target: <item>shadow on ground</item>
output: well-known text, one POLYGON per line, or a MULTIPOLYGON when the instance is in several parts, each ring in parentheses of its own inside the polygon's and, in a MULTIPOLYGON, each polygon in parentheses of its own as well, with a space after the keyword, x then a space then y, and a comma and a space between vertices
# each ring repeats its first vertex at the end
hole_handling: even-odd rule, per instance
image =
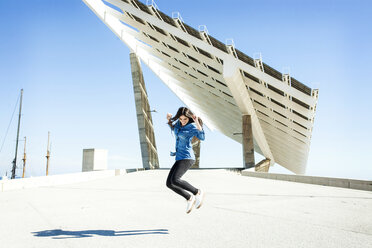
POLYGON ((126 236, 135 235, 158 234, 169 234, 167 229, 162 229, 140 230, 117 231, 111 230, 94 230, 74 231, 70 231, 59 229, 55 229, 51 230, 47 230, 36 232, 32 232, 33 235, 39 237, 51 237, 54 239, 80 238, 91 237, 95 236, 93 235, 100 236, 126 236))

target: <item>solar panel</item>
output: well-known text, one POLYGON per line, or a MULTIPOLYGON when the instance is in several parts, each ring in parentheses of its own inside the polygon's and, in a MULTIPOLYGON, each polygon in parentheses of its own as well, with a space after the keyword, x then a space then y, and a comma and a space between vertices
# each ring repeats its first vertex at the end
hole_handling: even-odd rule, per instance
POLYGON ((101 0, 83 0, 101 19, 131 50, 135 51, 137 55, 184 103, 201 116, 208 127, 213 130, 217 130, 238 142, 242 142, 242 137, 233 133, 241 133, 242 127, 242 113, 247 110, 252 117, 252 126, 254 130, 254 149, 258 152, 290 170, 296 173, 305 173, 318 94, 318 90, 312 89, 290 76, 285 75, 260 60, 255 60, 230 44, 228 46, 206 32, 200 32, 182 21, 180 17, 174 19, 152 6, 147 6, 137 0, 106 0, 111 4, 123 10, 125 14, 119 14, 113 10, 101 0), (231 77, 228 67, 234 69, 235 76, 231 77), (135 32, 122 23, 125 23, 140 31, 135 32))

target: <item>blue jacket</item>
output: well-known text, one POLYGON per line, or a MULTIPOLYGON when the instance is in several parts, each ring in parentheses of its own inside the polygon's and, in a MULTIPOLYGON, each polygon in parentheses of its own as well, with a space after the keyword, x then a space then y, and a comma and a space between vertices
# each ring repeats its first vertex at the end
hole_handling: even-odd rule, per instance
POLYGON ((191 142, 193 137, 194 136, 195 136, 200 140, 205 140, 205 134, 203 128, 202 131, 198 130, 195 123, 188 123, 187 125, 183 126, 181 124, 179 120, 177 120, 173 130, 176 138, 176 142, 175 149, 176 147, 176 152, 171 152, 171 156, 176 156, 176 161, 178 160, 187 159, 191 159, 195 160, 195 156, 193 151, 191 142))

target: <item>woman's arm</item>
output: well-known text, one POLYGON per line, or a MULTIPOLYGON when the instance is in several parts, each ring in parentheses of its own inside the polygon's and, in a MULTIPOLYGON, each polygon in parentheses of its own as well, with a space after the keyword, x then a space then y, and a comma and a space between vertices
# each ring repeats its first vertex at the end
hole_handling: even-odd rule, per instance
POLYGON ((200 140, 205 140, 205 133, 200 124, 199 119, 196 115, 192 116, 195 123, 196 129, 194 127, 193 131, 193 135, 197 137, 200 140))
POLYGON ((192 117, 195 123, 198 130, 201 131, 202 131, 202 128, 199 122, 199 117, 198 117, 195 115, 192 116, 192 117))
POLYGON ((171 129, 172 131, 173 129, 173 125, 171 121, 172 116, 173 115, 169 113, 168 112, 166 117, 168 121, 168 123, 167 123, 171 129))

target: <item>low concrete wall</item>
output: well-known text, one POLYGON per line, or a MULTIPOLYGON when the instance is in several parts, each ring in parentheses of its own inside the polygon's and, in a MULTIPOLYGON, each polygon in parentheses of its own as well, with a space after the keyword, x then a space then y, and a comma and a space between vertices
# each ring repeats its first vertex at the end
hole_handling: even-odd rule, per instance
POLYGON ((6 191, 20 189, 41 187, 44 186, 50 186, 68 184, 88 181, 97 179, 110 177, 117 176, 136 171, 141 169, 114 169, 116 170, 93 171, 87 172, 73 173, 57 175, 53 175, 37 177, 25 178, 17 179, 9 180, 11 179, 0 180, 0 192, 6 191))
POLYGON ((288 181, 303 183, 314 184, 320 185, 346 188, 362 190, 372 191, 372 181, 340 178, 321 177, 311 176, 297 175, 279 174, 275 173, 255 172, 250 171, 246 170, 242 170, 241 175, 245 176, 249 176, 263 178, 288 181))

